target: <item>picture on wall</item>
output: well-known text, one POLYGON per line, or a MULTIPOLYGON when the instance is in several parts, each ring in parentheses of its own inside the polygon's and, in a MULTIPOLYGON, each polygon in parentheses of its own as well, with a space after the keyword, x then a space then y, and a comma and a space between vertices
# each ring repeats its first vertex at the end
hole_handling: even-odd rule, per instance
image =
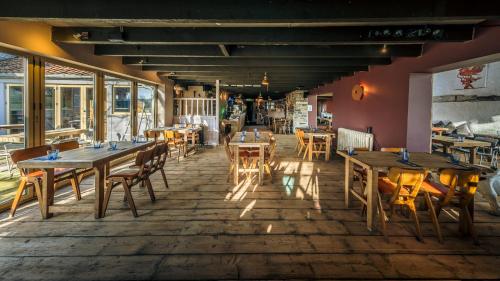
POLYGON ((455 84, 455 89, 458 90, 474 89, 481 88, 485 88, 487 79, 487 65, 478 65, 474 66, 466 67, 457 69, 457 78, 455 84))

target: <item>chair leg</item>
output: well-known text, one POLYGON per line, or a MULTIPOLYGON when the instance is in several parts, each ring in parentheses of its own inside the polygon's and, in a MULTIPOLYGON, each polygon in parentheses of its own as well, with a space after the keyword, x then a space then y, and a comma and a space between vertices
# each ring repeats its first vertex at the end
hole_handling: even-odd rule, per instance
POLYGON ((103 205, 103 216, 104 216, 107 210, 108 204, 109 206, 110 196, 113 188, 113 184, 111 180, 109 180, 107 184, 106 190, 105 191, 103 205))
POLYGON ((269 173, 271 183, 273 183, 273 176, 271 170, 270 165, 271 164, 268 163, 264 164, 265 170, 266 168, 268 175, 269 173))
POLYGON ((37 198, 37 199, 39 206, 40 211, 42 212, 43 205, 42 202, 41 182, 39 181, 35 181, 34 183, 34 187, 37 198))
POLYGON ((424 197, 428 208, 429 214, 433 223, 434 229, 440 243, 443 243, 443 240, 441 231, 438 219, 430 196, 428 192, 424 192, 424 197))
POLYGON ((389 242, 388 234, 387 233, 385 217, 386 217, 381 198, 379 193, 377 191, 377 203, 379 215, 379 219, 381 227, 381 231, 387 243, 388 242, 389 242))
POLYGON ((228 174, 227 181, 229 183, 231 178, 232 172, 233 174, 234 166, 231 162, 228 174))
POLYGON ((125 196, 127 197, 127 201, 132 212, 134 216, 134 217, 138 217, 138 215, 135 204, 134 203, 129 185, 128 184, 124 178, 122 181, 123 189, 124 187, 125 196))
MULTIPOLYGON (((21 180, 17 190, 16 194, 12 203, 9 217, 13 217, 18 207, 23 193, 26 186, 27 182, 25 178, 21 178, 21 180)), ((38 200, 41 200, 41 197, 39 197, 38 200)))
POLYGON ((169 188, 168 182, 166 177, 165 170, 164 172, 163 168, 161 168, 160 171, 164 182, 167 189, 169 188))
POLYGON ((75 171, 73 171, 72 174, 72 176, 70 180, 73 191, 75 195, 77 201, 81 200, 81 194, 78 179, 77 175, 75 171))
POLYGON ((156 199, 154 193, 151 183, 149 178, 147 178, 144 180, 146 184, 146 186, 148 190, 149 195, 152 202, 155 202, 156 199))
POLYGON ((420 226, 418 217, 415 206, 413 203, 409 203, 411 204, 407 205, 413 218, 415 222, 415 223, 417 238, 419 241, 423 242, 423 237, 422 235, 420 226))

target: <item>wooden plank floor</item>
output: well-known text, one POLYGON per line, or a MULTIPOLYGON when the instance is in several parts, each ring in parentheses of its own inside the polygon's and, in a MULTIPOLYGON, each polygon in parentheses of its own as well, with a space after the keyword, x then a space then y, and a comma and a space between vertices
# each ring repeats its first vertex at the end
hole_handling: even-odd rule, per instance
MULTIPOLYGON (((165 188, 159 176, 154 176, 153 183, 157 198, 156 203, 151 203, 145 189, 136 186, 133 193, 140 215, 135 219, 123 201, 123 194, 119 188, 113 193, 107 216, 100 220, 95 220, 92 213, 61 213, 46 221, 41 221, 38 209, 29 206, 20 211, 14 219, 3 218, 0 222, 0 280, 98 280, 239 279, 500 279, 500 218, 491 216, 486 211, 487 204, 479 198, 476 203, 476 227, 480 235, 480 245, 474 245, 470 239, 459 237, 457 223, 453 221, 454 212, 444 213, 440 218, 445 239, 444 244, 439 244, 434 236, 428 215, 424 211, 420 215, 426 240, 422 243, 414 238, 412 220, 397 215, 388 226, 392 243, 386 243, 380 233, 368 233, 358 208, 346 209, 343 203, 343 162, 337 158, 327 163, 321 161, 305 162, 294 156, 294 136, 278 136, 280 164, 275 172, 273 185, 268 178, 263 186, 247 181, 237 186, 226 182, 228 163, 222 148, 206 149, 179 162, 170 159, 166 168, 170 189, 165 188)), ((69 190, 60 190, 57 201, 76 206, 92 205, 93 193, 89 178, 84 183, 84 199, 76 204, 69 190)))

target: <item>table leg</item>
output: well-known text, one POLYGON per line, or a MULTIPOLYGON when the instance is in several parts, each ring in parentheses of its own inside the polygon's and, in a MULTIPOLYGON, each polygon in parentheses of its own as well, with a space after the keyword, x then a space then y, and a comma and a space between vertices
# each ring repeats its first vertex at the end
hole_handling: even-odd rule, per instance
POLYGON ((350 201, 350 191, 352 187, 353 183, 353 178, 352 180, 353 174, 353 165, 351 161, 350 161, 348 157, 346 157, 345 160, 345 191, 345 207, 349 209, 350 201))
POLYGON ((470 164, 474 164, 476 156, 476 151, 477 151, 475 147, 471 147, 470 149, 470 153, 469 162, 470 164))
POLYGON ((99 165, 101 166, 94 167, 94 171, 95 177, 94 175, 95 197, 95 217, 96 219, 104 217, 103 211, 104 191, 105 185, 106 169, 105 165, 99 165))
POLYGON ((53 214, 49 212, 49 207, 52 199, 54 195, 54 169, 52 168, 46 168, 48 169, 43 169, 42 194, 42 211, 41 209, 42 217, 45 219, 52 217, 53 214))
POLYGON ((233 153, 234 155, 234 172, 233 170, 234 176, 234 184, 238 185, 239 175, 239 146, 237 145, 232 146, 234 147, 233 153))
POLYGON ((375 230, 374 224, 374 220, 376 213, 377 204, 376 204, 378 188, 378 169, 368 169, 367 174, 367 187, 366 185, 367 191, 367 230, 371 231, 375 230))
POLYGON ((309 146, 308 151, 309 149, 308 154, 309 152, 308 159, 310 161, 312 161, 313 151, 313 143, 314 139, 312 134, 309 134, 309 146))
POLYGON ((262 185, 263 181, 264 171, 264 147, 265 146, 261 145, 259 147, 259 185, 262 185))
POLYGON ((192 134, 192 145, 196 152, 197 149, 196 142, 196 140, 197 134, 198 133, 194 132, 192 134))
POLYGON ((325 160, 328 161, 330 160, 330 154, 331 150, 330 152, 331 146, 331 137, 329 136, 327 136, 326 141, 326 147, 325 156, 325 160))
POLYGON ((188 141, 187 134, 186 131, 183 135, 184 140, 183 145, 184 143, 184 155, 182 156, 186 157, 187 155, 188 141))

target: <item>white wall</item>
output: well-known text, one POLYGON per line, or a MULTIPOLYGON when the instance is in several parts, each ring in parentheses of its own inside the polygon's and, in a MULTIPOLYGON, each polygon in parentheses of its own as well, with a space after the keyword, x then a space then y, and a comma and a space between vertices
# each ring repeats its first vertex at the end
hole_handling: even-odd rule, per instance
POLYGON ((431 144, 431 114, 429 109, 432 105, 432 74, 420 73, 411 73, 409 81, 408 114, 407 123, 407 147, 410 152, 430 152, 431 144))
MULTIPOLYGON (((491 122, 491 116, 500 115, 500 101, 485 101, 483 102, 451 102, 433 103, 432 120, 436 121, 443 120, 455 121, 477 120, 481 123, 491 122)), ((486 87, 473 89, 459 90, 456 89, 457 77, 457 70, 448 71, 437 73, 433 75, 433 96, 456 95, 466 95, 489 96, 495 95, 500 96, 500 62, 494 62, 487 65, 487 72, 486 87)))

